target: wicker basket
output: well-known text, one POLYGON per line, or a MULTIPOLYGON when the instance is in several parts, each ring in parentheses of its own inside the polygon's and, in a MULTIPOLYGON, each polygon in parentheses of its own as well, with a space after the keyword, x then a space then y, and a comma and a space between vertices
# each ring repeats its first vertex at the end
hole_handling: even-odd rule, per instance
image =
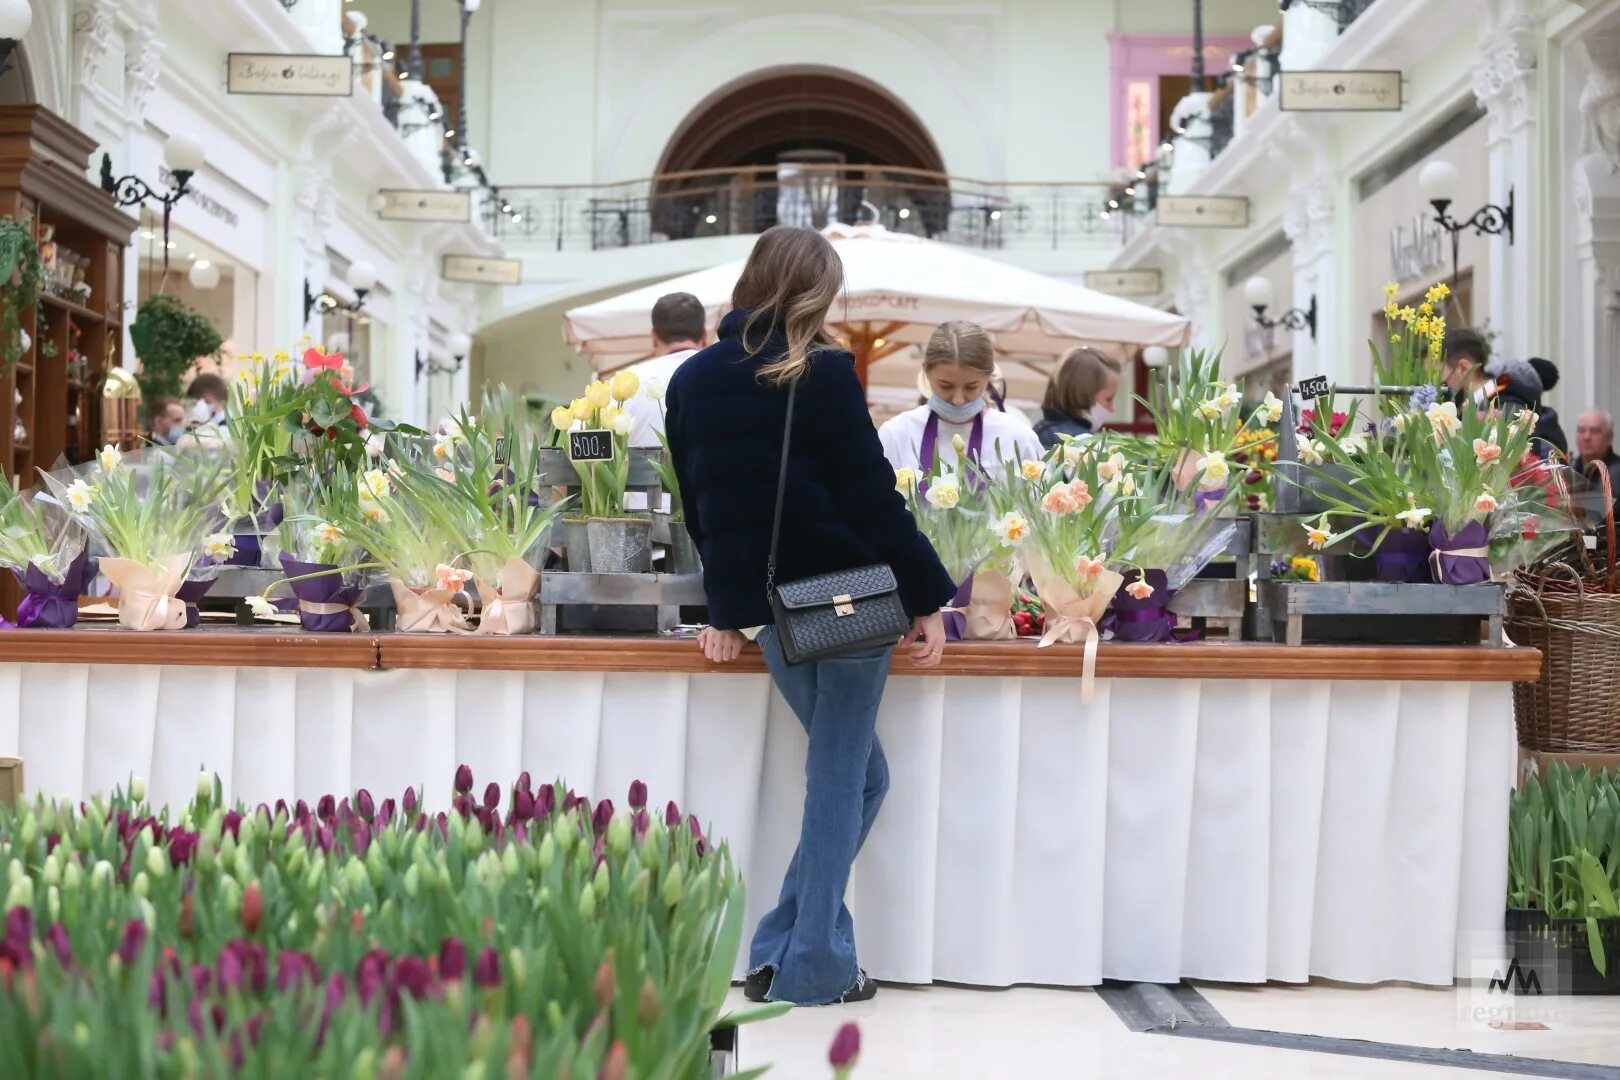
POLYGON ((1616 529, 1607 472, 1600 469, 1605 499, 1607 548, 1602 566, 1594 562, 1581 544, 1567 558, 1517 570, 1507 596, 1506 631, 1515 643, 1540 649, 1543 659, 1537 682, 1513 684, 1519 745, 1534 751, 1620 753, 1620 593, 1616 587, 1616 529))

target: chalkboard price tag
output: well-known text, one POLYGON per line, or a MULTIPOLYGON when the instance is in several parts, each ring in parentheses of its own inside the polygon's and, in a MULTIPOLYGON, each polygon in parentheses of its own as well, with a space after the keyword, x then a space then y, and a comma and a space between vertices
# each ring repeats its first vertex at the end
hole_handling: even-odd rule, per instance
POLYGON ((574 461, 612 461, 615 456, 614 434, 610 431, 603 429, 569 431, 569 458, 574 461))
POLYGON ((1316 376, 1300 381, 1297 385, 1297 392, 1302 399, 1312 399, 1326 396, 1331 388, 1327 376, 1316 376))
POLYGON ((496 438, 494 449, 494 464, 503 466, 506 462, 506 439, 504 435, 496 438))

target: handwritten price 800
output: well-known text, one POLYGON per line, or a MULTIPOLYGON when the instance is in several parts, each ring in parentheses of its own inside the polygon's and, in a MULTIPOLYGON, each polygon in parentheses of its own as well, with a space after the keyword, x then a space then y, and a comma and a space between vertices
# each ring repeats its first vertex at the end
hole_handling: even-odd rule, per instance
POLYGON ((569 432, 569 458, 574 461, 611 461, 615 455, 613 432, 603 429, 573 431, 569 432))

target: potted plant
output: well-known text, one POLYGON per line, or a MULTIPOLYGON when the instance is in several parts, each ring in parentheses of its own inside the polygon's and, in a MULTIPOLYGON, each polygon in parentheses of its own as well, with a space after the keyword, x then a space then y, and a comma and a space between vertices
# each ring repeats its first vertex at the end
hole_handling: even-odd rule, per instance
POLYGON ((0 378, 14 365, 28 349, 27 335, 22 326, 22 313, 32 310, 37 302, 44 280, 40 253, 32 235, 32 220, 26 218, 20 221, 8 216, 0 218, 0 378))
POLYGON ((141 364, 136 377, 144 397, 149 400, 158 396, 177 396, 182 394, 184 377, 199 358, 217 354, 223 342, 219 333, 205 317, 175 297, 159 294, 140 302, 129 332, 141 364))
POLYGON ((77 622, 78 600, 95 571, 93 562, 87 557, 84 529, 52 502, 36 499, 32 494, 15 492, 9 484, 0 483, 0 566, 11 570, 25 591, 17 611, 17 626, 62 629, 72 627, 77 622))
MULTIPOLYGON (((591 573, 648 573, 651 569, 651 517, 630 515, 624 507, 630 464, 629 438, 634 421, 623 405, 640 391, 640 380, 633 372, 621 371, 610 382, 599 380, 588 385, 583 396, 568 407, 569 418, 563 418, 560 405, 551 418, 560 444, 571 449, 570 432, 577 430, 601 431, 612 456, 605 460, 572 460, 581 482, 580 513, 584 520, 591 573)), ((575 569, 570 546, 570 570, 575 569)))

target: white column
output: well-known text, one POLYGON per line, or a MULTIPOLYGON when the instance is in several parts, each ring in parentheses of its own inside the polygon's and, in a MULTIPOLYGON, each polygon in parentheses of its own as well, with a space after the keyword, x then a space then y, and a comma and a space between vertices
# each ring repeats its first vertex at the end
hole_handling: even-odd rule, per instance
POLYGON ((1336 217, 1336 182, 1328 161, 1326 137, 1320 129, 1292 121, 1278 133, 1274 158, 1287 160, 1291 183, 1282 226, 1293 248, 1293 295, 1295 308, 1308 311, 1314 297, 1317 310, 1317 327, 1314 340, 1309 329, 1293 331, 1292 350, 1293 380, 1324 374, 1334 382, 1360 382, 1367 373, 1357 370, 1356 361, 1365 354, 1363 349, 1348 351, 1338 348, 1337 325, 1339 287, 1341 278, 1335 239, 1336 217))
POLYGON ((1337 20, 1333 12, 1320 10, 1308 3, 1294 3, 1283 15, 1283 47, 1278 61, 1284 71, 1312 70, 1320 58, 1332 45, 1339 35, 1337 20))
POLYGON ((1177 312, 1188 318, 1191 324, 1190 348, 1218 348, 1221 344, 1220 305, 1211 301, 1217 292, 1213 286, 1214 274, 1200 234, 1194 230, 1180 229, 1175 231, 1179 234, 1168 242, 1174 268, 1167 268, 1172 276, 1171 290, 1177 312))
POLYGON ((1567 431, 1573 431, 1572 420, 1579 410, 1592 406, 1620 412, 1620 29, 1591 35, 1581 42, 1587 69, 1580 81, 1581 155, 1572 167, 1573 259, 1565 259, 1565 286, 1571 317, 1565 333, 1559 397, 1567 431))
MULTIPOLYGON (((1506 355, 1520 358, 1535 354, 1542 336, 1538 265, 1537 216, 1540 207, 1538 141, 1537 19, 1523 12, 1510 11, 1480 38, 1481 59, 1474 72, 1475 95, 1488 114, 1489 202, 1503 207, 1511 191, 1515 209, 1513 238, 1503 235, 1489 237, 1489 319, 1499 331, 1498 349, 1506 355)), ((1453 207, 1453 217, 1473 213, 1478 207, 1453 207)))

